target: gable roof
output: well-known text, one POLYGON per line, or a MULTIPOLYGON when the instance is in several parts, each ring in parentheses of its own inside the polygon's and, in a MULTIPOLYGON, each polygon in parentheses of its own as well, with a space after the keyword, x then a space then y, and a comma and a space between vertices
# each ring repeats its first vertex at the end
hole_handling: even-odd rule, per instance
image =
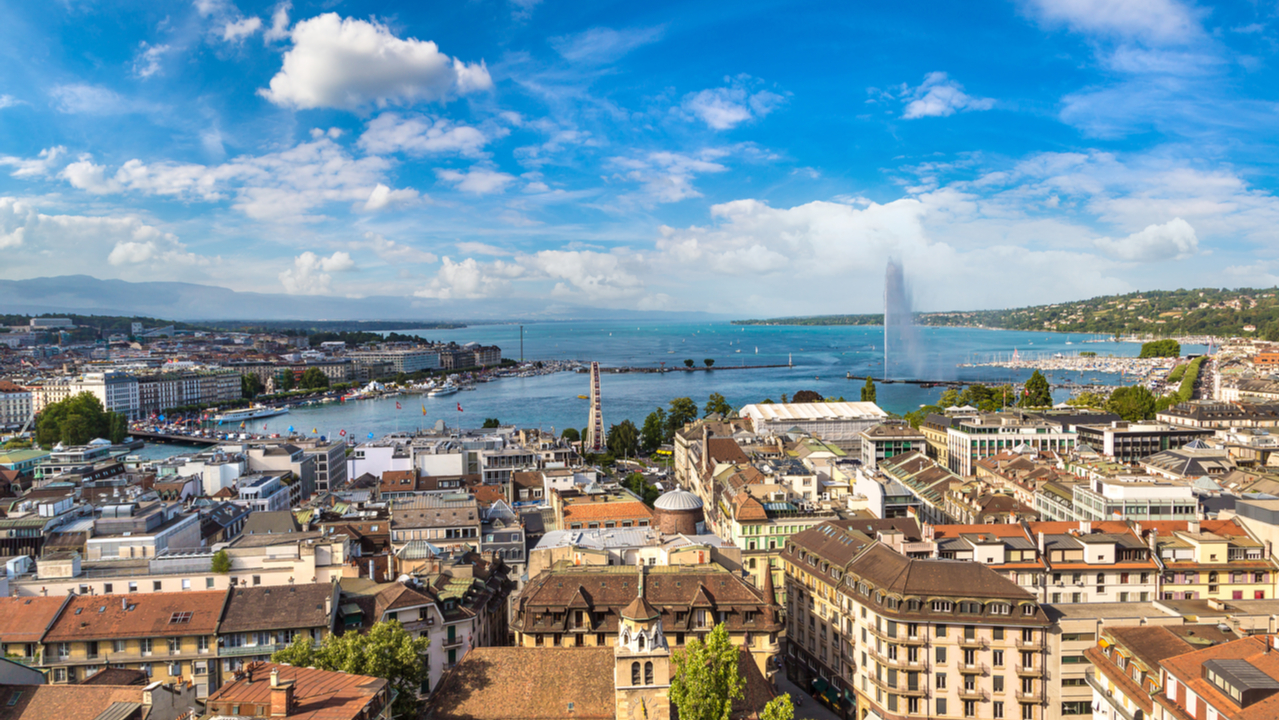
MULTIPOLYGON (((134 711, 141 707, 144 686, 74 685, 0 685, 0 720, 95 720, 110 708, 119 704, 131 704, 134 711)), ((121 711, 127 708, 117 707, 121 711)))
POLYGON ((116 595, 74 596, 44 637, 45 642, 144 637, 174 637, 215 634, 229 591, 217 590, 116 595))
POLYGON ((326 602, 332 597, 333 587, 326 582, 283 586, 233 588, 227 602, 219 632, 246 632, 285 629, 328 627, 331 613, 326 612, 326 602))
POLYGON ((58 615, 60 608, 68 601, 68 597, 0 597, 0 643, 38 643, 46 631, 58 615))

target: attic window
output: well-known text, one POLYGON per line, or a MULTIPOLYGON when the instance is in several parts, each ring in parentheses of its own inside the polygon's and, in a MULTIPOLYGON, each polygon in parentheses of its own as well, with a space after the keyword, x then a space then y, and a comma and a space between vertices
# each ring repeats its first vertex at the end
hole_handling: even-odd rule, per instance
POLYGON ((193 613, 189 611, 185 611, 183 612, 176 612, 171 615, 170 622, 172 624, 185 623, 190 621, 193 613))
MULTIPOLYGON (((22 696, 24 691, 15 691, 8 700, 7 705, 11 707, 16 705, 19 701, 22 696)), ((570 707, 572 708, 572 703, 570 703, 570 707)))

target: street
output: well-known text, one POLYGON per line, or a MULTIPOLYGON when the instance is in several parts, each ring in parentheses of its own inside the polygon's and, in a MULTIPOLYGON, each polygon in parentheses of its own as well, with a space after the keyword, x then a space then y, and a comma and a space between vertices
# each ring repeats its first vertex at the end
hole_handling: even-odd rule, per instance
POLYGON ((784 673, 778 673, 776 680, 779 692, 790 694, 795 705, 796 703, 795 716, 796 720, 840 720, 839 716, 830 710, 816 699, 789 681, 784 673))

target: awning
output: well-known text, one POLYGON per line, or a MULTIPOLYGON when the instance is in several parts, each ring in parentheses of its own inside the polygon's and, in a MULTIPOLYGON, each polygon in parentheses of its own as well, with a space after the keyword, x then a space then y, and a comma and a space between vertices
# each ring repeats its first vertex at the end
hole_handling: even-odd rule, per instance
POLYGON ((824 678, 818 677, 813 680, 814 689, 819 693, 825 693, 830 687, 829 683, 824 678))
POLYGON ((829 686, 826 691, 822 693, 831 704, 838 707, 840 703, 840 690, 829 686))

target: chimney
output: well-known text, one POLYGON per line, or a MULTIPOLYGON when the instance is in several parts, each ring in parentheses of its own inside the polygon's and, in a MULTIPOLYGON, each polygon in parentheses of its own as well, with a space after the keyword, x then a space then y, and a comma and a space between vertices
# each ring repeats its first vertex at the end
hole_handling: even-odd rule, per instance
POLYGON ((278 668, 272 670, 270 677, 270 683, 271 705, 270 716, 274 718, 279 717, 287 717, 292 709, 294 697, 294 682, 280 680, 278 668))
POLYGON ((1037 538, 1038 550, 1039 554, 1043 557, 1045 550, 1045 534, 1043 531, 1039 531, 1037 538))
POLYGON ((709 426, 704 422, 702 428, 702 443, 703 469, 704 473, 710 470, 709 435, 709 426))
POLYGON ((1079 532, 1084 535, 1090 534, 1092 530, 1091 521, 1079 521, 1079 532))
POLYGON ((1187 528, 1188 532, 1193 533, 1200 533, 1200 523, 1197 519, 1197 521, 1189 521, 1187 528))

